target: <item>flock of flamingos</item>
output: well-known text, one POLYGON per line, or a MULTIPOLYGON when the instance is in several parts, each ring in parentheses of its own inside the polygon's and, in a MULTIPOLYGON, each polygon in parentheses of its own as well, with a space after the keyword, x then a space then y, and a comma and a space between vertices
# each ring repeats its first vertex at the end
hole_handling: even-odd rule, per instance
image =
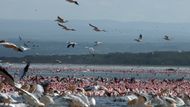
MULTIPOLYGON (((154 79, 150 81, 140 81, 133 79, 114 79, 110 80, 107 78, 93 78, 89 77, 81 78, 69 77, 71 78, 49 77, 37 77, 36 74, 31 75, 27 75, 30 66, 30 62, 27 63, 23 70, 19 71, 17 76, 12 76, 7 70, 7 68, 0 66, 0 81, 1 79, 0 88, 0 106, 23 107, 52 107, 56 106, 56 102, 67 102, 69 107, 93 107, 97 106, 96 101, 94 97, 99 96, 110 97, 117 96, 114 101, 117 102, 121 101, 126 102, 126 107, 190 107, 190 96, 189 92, 190 82, 185 80, 165 80, 165 81, 154 79), (178 89, 178 84, 184 91, 182 94, 178 89), (44 83, 47 81, 52 81, 49 83, 44 83), (16 104, 20 103, 20 105, 16 104), (184 96, 180 95, 183 94, 184 96)), ((4 40, 0 40, 0 44, 6 48, 12 49, 18 52, 23 52, 29 50, 30 48, 26 46, 19 46, 11 42, 4 40)), ((76 29, 67 27, 66 25, 69 21, 57 15, 56 23, 57 21, 58 26, 67 31, 77 31, 76 29)), ((88 25, 96 32, 108 32, 104 29, 102 29, 92 24, 88 25)), ((72 40, 67 43, 67 48, 74 47, 78 44, 72 40)), ((139 37, 134 39, 134 41, 139 42, 143 42, 143 35, 140 33, 139 37)), ((75 0, 65 0, 68 2, 79 6, 79 2, 75 0)), ((93 56, 95 51, 93 47, 86 47, 93 56)), ((163 39, 167 41, 171 40, 170 36, 165 35, 163 39)), ((104 43, 100 41, 95 41, 94 47, 95 46, 104 43)), ((56 107, 64 107, 62 104, 56 107)), ((19 37, 20 41, 23 38, 19 37)))

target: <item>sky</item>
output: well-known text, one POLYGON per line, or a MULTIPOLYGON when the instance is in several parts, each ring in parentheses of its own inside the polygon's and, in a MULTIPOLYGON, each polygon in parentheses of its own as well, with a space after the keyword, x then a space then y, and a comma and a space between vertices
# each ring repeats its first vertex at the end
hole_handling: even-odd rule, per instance
POLYGON ((190 8, 189 3, 190 5, 190 0, 78 0, 79 4, 79 6, 72 4, 69 3, 64 0, 0 0, 1 1, 0 6, 0 19, 8 19, 31 20, 54 20, 57 16, 61 16, 67 19, 72 20, 110 20, 126 22, 134 22, 139 21, 148 22, 152 22, 175 23, 190 23, 190 8))

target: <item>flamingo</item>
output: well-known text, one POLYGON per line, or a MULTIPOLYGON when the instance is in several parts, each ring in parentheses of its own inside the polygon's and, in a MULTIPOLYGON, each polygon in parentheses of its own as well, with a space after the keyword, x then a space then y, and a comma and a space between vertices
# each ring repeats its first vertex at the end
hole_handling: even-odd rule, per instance
POLYGON ((84 90, 87 91, 96 91, 100 89, 100 86, 98 85, 94 86, 88 86, 84 87, 84 90))
POLYGON ((0 66, 0 75, 3 75, 5 77, 5 81, 9 83, 9 84, 14 86, 15 82, 14 84, 14 79, 6 70, 6 69, 0 66))
POLYGON ((55 103, 53 99, 53 98, 48 95, 42 95, 44 96, 40 97, 40 101, 45 104, 46 107, 50 106, 48 105, 53 105, 55 103))
POLYGON ((137 99, 135 98, 131 100, 128 101, 127 105, 130 107, 153 107, 150 103, 149 101, 148 103, 148 99, 146 95, 144 94, 134 93, 135 96, 137 96, 137 99))
POLYGON ((60 23, 66 23, 70 21, 66 20, 65 20, 59 16, 56 17, 58 18, 54 21, 56 21, 60 23))
POLYGON ((4 93, 0 93, 0 100, 2 101, 3 105, 3 107, 6 106, 7 103, 9 107, 10 103, 14 102, 13 101, 13 99, 9 96, 4 93))
POLYGON ((93 46, 97 46, 103 43, 104 42, 97 41, 93 42, 96 44, 93 46))
POLYGON ((89 100, 87 96, 86 96, 82 93, 74 94, 66 93, 68 94, 64 96, 64 100, 65 98, 66 100, 71 102, 69 103, 70 107, 86 107, 95 106, 96 104, 96 102, 94 98, 92 98, 89 100))
POLYGON ((38 98, 31 93, 23 89, 16 87, 14 87, 23 93, 23 95, 22 95, 25 100, 29 103, 29 105, 36 107, 45 107, 45 104, 39 101, 38 98))
POLYGON ((126 102, 131 101, 135 99, 139 99, 138 98, 136 95, 132 94, 130 95, 128 95, 114 99, 115 102, 119 101, 126 102))
POLYGON ((54 60, 58 63, 61 64, 63 62, 60 60, 54 60))
POLYGON ((181 106, 185 105, 185 102, 180 98, 176 96, 175 98, 174 96, 175 102, 176 100, 176 104, 177 106, 181 106))
POLYGON ((185 94, 184 95, 183 100, 185 104, 186 105, 190 106, 190 99, 189 95, 185 94))
POLYGON ((59 23, 57 24, 65 30, 68 31, 77 31, 75 29, 66 27, 65 25, 59 23))
POLYGON ((22 41, 22 37, 20 36, 19 35, 19 40, 22 41))
POLYGON ((7 48, 11 48, 18 52, 23 52, 23 49, 22 48, 18 46, 13 43, 8 42, 4 40, 0 40, 0 45, 2 45, 7 48))
POLYGON ((170 36, 165 35, 163 39, 167 41, 172 40, 168 37, 170 36))
POLYGON ((95 55, 95 49, 92 47, 84 47, 88 49, 89 53, 93 55, 94 57, 95 55))
POLYGON ((29 63, 28 61, 24 69, 20 74, 19 78, 20 80, 23 79, 24 75, 25 76, 28 71, 30 65, 30 61, 29 63))
POLYGON ((70 42, 67 42, 67 47, 68 49, 71 45, 74 49, 75 45, 77 45, 77 43, 72 41, 68 41, 70 42))
POLYGON ((138 39, 134 39, 135 41, 140 42, 141 42, 143 38, 142 34, 140 34, 138 39))
POLYGON ((75 0, 66 0, 67 2, 77 4, 75 5, 79 5, 79 3, 75 0))
POLYGON ((20 46, 20 48, 24 51, 30 50, 31 49, 23 46, 20 46))
POLYGON ((94 31, 99 32, 107 32, 104 30, 100 29, 97 27, 91 24, 88 25, 93 28, 94 31))

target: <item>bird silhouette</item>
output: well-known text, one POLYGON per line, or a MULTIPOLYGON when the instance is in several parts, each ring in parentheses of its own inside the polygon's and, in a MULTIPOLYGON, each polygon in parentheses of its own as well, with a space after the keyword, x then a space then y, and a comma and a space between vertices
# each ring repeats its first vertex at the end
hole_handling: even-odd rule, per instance
POLYGON ((20 74, 19 80, 20 78, 20 80, 23 79, 23 78, 26 74, 28 71, 30 64, 30 60, 28 63, 27 61, 26 67, 25 65, 24 69, 20 74))
POLYGON ((92 27, 94 31, 99 32, 107 32, 104 30, 100 29, 97 27, 91 24, 88 25, 92 27))
POLYGON ((66 0, 67 2, 77 4, 75 5, 79 5, 79 3, 75 0, 66 0))
POLYGON ((61 64, 63 62, 60 60, 54 60, 58 63, 61 64))
POLYGON ((56 21, 60 23, 66 23, 70 21, 66 20, 65 20, 59 16, 56 17, 58 18, 54 21, 56 21))
POLYGON ((19 35, 19 40, 22 41, 22 37, 20 36, 19 35))
POLYGON ((7 82, 11 85, 14 85, 14 79, 6 70, 6 69, 0 66, 0 75, 4 76, 5 78, 5 82, 7 82))
POLYGON ((68 31, 77 31, 75 29, 66 27, 65 25, 59 23, 57 24, 65 30, 68 31))
POLYGON ((77 43, 72 41, 68 41, 70 42, 67 42, 67 47, 68 49, 71 45, 74 49, 75 45, 77 45, 77 43))
POLYGON ((170 36, 165 35, 163 39, 167 41, 172 40, 168 37, 170 36))
POLYGON ((18 52, 23 52, 24 50, 20 47, 14 44, 15 43, 8 42, 4 40, 0 40, 0 45, 2 45, 7 48, 11 48, 18 52))
POLYGON ((142 34, 140 34, 138 39, 134 39, 135 41, 140 42, 141 42, 143 38, 142 34))

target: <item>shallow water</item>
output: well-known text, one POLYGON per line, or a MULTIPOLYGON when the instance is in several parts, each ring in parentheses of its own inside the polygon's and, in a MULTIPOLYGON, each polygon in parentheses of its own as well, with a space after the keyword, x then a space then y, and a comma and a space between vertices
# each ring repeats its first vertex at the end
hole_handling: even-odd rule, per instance
MULTIPOLYGON (((46 76, 55 76, 66 77, 70 76, 81 77, 96 77, 119 78, 130 78, 147 79, 151 78, 164 79, 175 79, 184 77, 186 79, 190 79, 190 68, 188 67, 170 66, 122 66, 104 65, 82 65, 64 64, 31 64, 30 69, 36 69, 33 71, 37 71, 39 72, 34 72, 29 70, 28 75, 32 74, 46 76), (157 71, 163 71, 171 68, 177 70, 177 72, 172 74, 166 75, 168 74, 162 73, 144 73, 146 74, 141 73, 129 72, 125 72, 126 70, 131 71, 139 71, 144 70, 144 71, 148 70, 157 71), (59 72, 53 72, 51 71, 55 71, 58 69, 76 69, 76 70, 66 70, 59 72), (92 72, 94 71, 87 71, 90 69, 96 69, 96 71, 92 72), (79 72, 79 71, 78 72, 77 69, 85 69, 79 72), (186 74, 182 72, 189 72, 187 73, 186 74), (118 72, 113 72, 116 71, 118 72)), ((19 68, 16 70, 20 71, 24 68, 25 64, 2 64, 1 65, 10 68, 8 67, 12 67, 19 68)), ((13 74, 16 72, 13 70, 11 71, 9 70, 10 73, 13 74)))
MULTIPOLYGON (((190 68, 186 67, 170 67, 172 66, 166 67, 160 67, 136 66, 102 66, 82 65, 75 65, 55 64, 31 64, 30 69, 27 74, 27 75, 36 74, 34 75, 51 76, 55 76, 66 77, 70 76, 81 77, 102 77, 115 78, 113 77, 122 78, 129 78, 133 77, 141 79, 153 78, 166 79, 166 78, 173 79, 184 77, 187 79, 188 79, 189 75, 185 74, 184 76, 183 73, 184 72, 190 72, 190 68), (181 72, 183 72, 179 75, 178 73, 174 74, 167 75, 163 73, 151 74, 140 74, 134 73, 116 72, 112 72, 112 70, 132 70, 130 69, 137 70, 156 70, 164 70, 169 68, 171 68, 176 69, 181 72), (90 71, 69 71, 53 72, 51 71, 55 71, 57 69, 63 69, 66 68, 77 68, 94 69, 98 69, 98 70, 94 72, 90 71), (109 69, 106 71, 101 71, 101 69, 109 69), (31 71, 31 69, 36 69, 33 71, 31 71)), ((127 107, 127 102, 114 102, 114 97, 95 97, 97 105, 95 106, 98 107, 127 107)), ((7 67, 9 72, 12 74, 14 74, 16 70, 14 70, 12 69, 10 70, 11 67, 19 68, 17 70, 20 71, 24 68, 25 64, 11 64, 13 65, 5 64, 1 64, 2 66, 7 67)), ((57 100, 55 105, 51 106, 54 107, 67 107, 68 105, 65 101, 61 100, 57 100)))

